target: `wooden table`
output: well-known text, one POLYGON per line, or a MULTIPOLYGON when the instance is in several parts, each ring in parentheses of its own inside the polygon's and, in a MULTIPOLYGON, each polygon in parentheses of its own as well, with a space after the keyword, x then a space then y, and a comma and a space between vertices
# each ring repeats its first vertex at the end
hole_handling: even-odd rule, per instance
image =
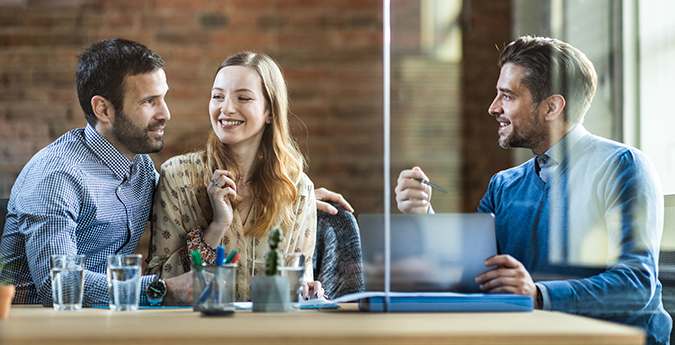
POLYGON ((238 311, 232 317, 204 317, 190 309, 149 309, 132 312, 112 312, 108 310, 88 308, 73 312, 60 312, 38 306, 13 306, 8 319, 0 322, 0 345, 27 344, 156 344, 160 345, 181 344, 229 344, 233 345, 254 344, 296 345, 355 344, 610 344, 644 344, 644 333, 635 328, 562 313, 541 311, 510 313, 375 313, 359 312, 355 304, 343 304, 340 309, 326 310, 306 310, 284 313, 255 313, 248 311, 238 311))

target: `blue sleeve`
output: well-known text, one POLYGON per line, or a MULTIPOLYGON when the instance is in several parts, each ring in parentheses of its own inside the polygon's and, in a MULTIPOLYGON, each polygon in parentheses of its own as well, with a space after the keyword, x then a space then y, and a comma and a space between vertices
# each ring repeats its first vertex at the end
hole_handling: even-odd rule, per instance
MULTIPOLYGON (((36 164, 26 177, 24 187, 15 204, 17 212, 18 224, 18 231, 25 235, 25 251, 31 276, 36 288, 41 304, 45 306, 52 306, 52 295, 50 271, 50 255, 82 254, 78 251, 76 232, 78 219, 81 211, 81 199, 86 192, 83 187, 79 172, 76 167, 71 166, 58 160, 54 160, 43 164, 36 164)), ((85 275, 83 305, 107 304, 108 300, 107 280, 106 275, 86 270, 85 275)))
POLYGON ((491 178, 491 179, 488 185, 488 189, 486 193, 481 200, 478 207, 477 211, 480 213, 495 213, 494 191, 496 183, 496 175, 491 178))
POLYGON ((608 268, 602 273, 587 278, 539 282, 547 287, 551 300, 551 309, 566 312, 609 319, 624 320, 637 317, 642 312, 647 319, 659 305, 660 287, 657 277, 657 269, 658 255, 663 226, 663 199, 658 177, 648 158, 640 153, 627 151, 618 158, 603 177, 604 187, 602 198, 604 205, 599 205, 600 212, 604 212, 605 223, 609 241, 616 243, 619 250, 617 260, 608 264, 608 268))

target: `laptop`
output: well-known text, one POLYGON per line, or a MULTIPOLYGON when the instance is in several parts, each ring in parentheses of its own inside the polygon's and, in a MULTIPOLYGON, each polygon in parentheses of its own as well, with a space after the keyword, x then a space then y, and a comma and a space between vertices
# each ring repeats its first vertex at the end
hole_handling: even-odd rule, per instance
MULTIPOLYGON (((391 262, 390 291, 401 292, 447 292, 478 293, 482 292, 475 280, 476 276, 488 270, 484 265, 484 260, 497 253, 494 215, 489 213, 447 213, 443 214, 391 214, 391 262)), ((360 214, 358 219, 362 244, 366 291, 384 291, 384 214, 360 214)))

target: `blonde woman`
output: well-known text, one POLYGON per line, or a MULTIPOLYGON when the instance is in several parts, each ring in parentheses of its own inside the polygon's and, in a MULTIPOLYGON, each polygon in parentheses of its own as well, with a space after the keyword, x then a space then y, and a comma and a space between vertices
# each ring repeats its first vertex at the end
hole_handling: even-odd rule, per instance
POLYGON ((231 56, 220 65, 214 81, 209 104, 209 115, 212 127, 205 150, 171 158, 162 165, 160 178, 154 199, 150 256, 146 272, 162 279, 179 275, 191 269, 190 254, 193 250, 199 250, 206 264, 215 261, 215 248, 222 244, 229 251, 235 248, 240 254, 236 276, 236 300, 241 301, 251 300, 250 288, 253 276, 264 274, 264 255, 268 250, 267 233, 274 226, 281 226, 284 236, 280 249, 285 252, 300 252, 306 254, 304 295, 322 295, 321 283, 313 282, 312 259, 316 235, 316 208, 313 182, 304 174, 305 160, 289 133, 288 116, 288 99, 285 81, 277 64, 268 55, 246 52, 231 56))

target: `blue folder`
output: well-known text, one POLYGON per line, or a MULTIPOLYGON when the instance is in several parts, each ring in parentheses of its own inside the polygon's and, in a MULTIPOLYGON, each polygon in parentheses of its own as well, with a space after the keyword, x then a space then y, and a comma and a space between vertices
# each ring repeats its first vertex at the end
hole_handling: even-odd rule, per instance
POLYGON ((359 300, 359 309, 363 311, 378 312, 383 312, 387 311, 392 312, 532 312, 534 305, 532 297, 519 295, 507 294, 468 294, 446 293, 392 293, 389 298, 389 304, 385 306, 385 296, 368 297, 359 300))

